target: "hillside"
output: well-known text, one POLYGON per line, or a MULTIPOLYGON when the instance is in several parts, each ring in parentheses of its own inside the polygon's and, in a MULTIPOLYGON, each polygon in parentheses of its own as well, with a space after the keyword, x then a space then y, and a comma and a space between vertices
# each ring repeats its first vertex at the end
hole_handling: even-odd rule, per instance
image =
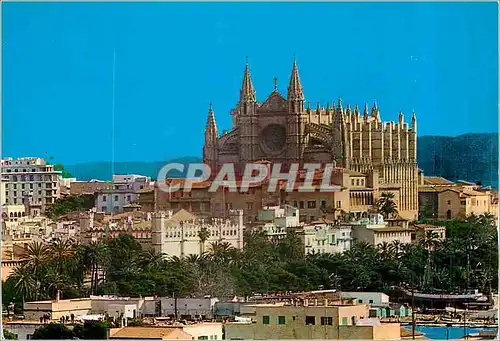
MULTIPOLYGON (((437 175, 453 180, 479 181, 483 184, 498 188, 498 133, 489 134, 466 134, 455 137, 433 136, 418 137, 418 164, 426 175, 437 175)), ((165 162, 115 162, 114 169, 115 174, 137 174, 146 175, 155 179, 161 167, 170 162, 177 162, 185 164, 192 162, 201 162, 201 158, 193 157, 187 157, 165 162)), ((80 180, 98 179, 103 180, 111 180, 111 162, 91 162, 65 166, 68 171, 80 180)), ((179 172, 170 176, 183 176, 179 172)))
POLYGON ((465 180, 473 182, 479 181, 484 185, 489 185, 498 189, 498 133, 484 134, 466 134, 454 137, 432 136, 424 136, 418 138, 418 163, 420 168, 424 170, 424 175, 435 175, 442 176, 450 180, 465 180))
MULTIPOLYGON (((201 158, 190 157, 166 161, 144 162, 114 162, 114 174, 136 174, 148 176, 155 180, 160 169, 168 163, 180 163, 184 164, 201 162, 201 158)), ((82 163, 72 165, 66 165, 65 168, 73 177, 83 181, 94 179, 103 180, 111 180, 112 168, 111 162, 105 161, 96 162, 82 163)), ((179 172, 171 171, 168 176, 176 177, 180 177, 184 175, 179 172)))

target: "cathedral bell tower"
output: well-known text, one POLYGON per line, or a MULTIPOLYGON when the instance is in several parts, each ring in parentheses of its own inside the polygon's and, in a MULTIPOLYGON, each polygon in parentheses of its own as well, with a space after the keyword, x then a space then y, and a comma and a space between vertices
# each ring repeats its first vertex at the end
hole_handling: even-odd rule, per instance
POLYGON ((304 102, 305 100, 301 83, 300 81, 298 69, 295 58, 294 58, 291 76, 290 79, 287 96, 288 111, 286 132, 287 140, 287 151, 286 157, 289 165, 292 163, 296 163, 300 162, 302 158, 303 146, 302 135, 304 137, 305 123, 302 119, 304 108, 304 102))
POLYGON ((256 93, 251 78, 248 62, 247 60, 245 68, 238 107, 237 124, 239 128, 239 158, 240 164, 238 168, 242 171, 246 163, 256 161, 258 157, 258 125, 256 113, 256 93))

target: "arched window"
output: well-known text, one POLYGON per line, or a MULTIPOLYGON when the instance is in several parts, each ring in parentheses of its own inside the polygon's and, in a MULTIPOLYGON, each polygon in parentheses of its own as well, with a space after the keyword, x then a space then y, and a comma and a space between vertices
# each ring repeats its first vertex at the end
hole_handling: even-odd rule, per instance
POLYGON ((447 218, 447 219, 451 219, 451 210, 447 210, 446 214, 447 218))

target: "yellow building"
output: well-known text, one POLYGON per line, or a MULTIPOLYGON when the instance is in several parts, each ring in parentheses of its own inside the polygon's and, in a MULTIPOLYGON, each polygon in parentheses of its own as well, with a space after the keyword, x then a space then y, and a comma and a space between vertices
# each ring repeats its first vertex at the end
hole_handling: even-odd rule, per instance
POLYGON ((114 328, 110 330, 109 339, 137 339, 160 340, 173 340, 177 339, 184 340, 223 340, 222 323, 217 323, 201 322, 203 323, 181 324, 162 326, 127 327, 119 328, 114 328))
POLYGON ((366 305, 341 305, 331 306, 325 305, 305 306, 297 306, 273 304, 255 306, 255 313, 251 317, 252 323, 242 322, 226 323, 225 328, 225 339, 273 340, 280 339, 354 339, 375 340, 400 339, 400 327, 399 323, 389 324, 382 324, 376 319, 368 319, 370 308, 366 305))
POLYGON ((488 213, 497 218, 498 202, 498 198, 496 193, 490 190, 484 189, 480 186, 473 183, 462 181, 455 183, 440 177, 423 177, 420 182, 419 191, 419 215, 421 218, 436 219, 446 219, 465 218, 472 214, 477 215, 488 213))

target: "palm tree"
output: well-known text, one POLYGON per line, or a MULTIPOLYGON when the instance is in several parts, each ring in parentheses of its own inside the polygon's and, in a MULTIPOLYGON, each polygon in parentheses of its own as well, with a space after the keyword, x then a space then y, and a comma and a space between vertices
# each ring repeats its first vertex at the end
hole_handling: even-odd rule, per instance
POLYGON ((93 241, 89 244, 83 246, 82 251, 82 261, 83 269, 90 274, 90 287, 91 293, 95 293, 94 292, 98 285, 100 280, 99 275, 103 268, 106 263, 107 257, 107 250, 106 245, 98 242, 93 241))
POLYGON ((29 244, 28 243, 25 254, 23 255, 23 259, 26 260, 26 266, 30 268, 35 279, 42 275, 50 259, 50 254, 47 246, 39 242, 33 242, 29 244))
POLYGON ((9 276, 14 282, 14 287, 18 296, 22 297, 23 304, 26 300, 30 300, 35 296, 36 282, 34 278, 32 270, 28 266, 24 265, 16 268, 13 273, 9 276))
POLYGON ((419 242, 424 248, 430 251, 435 250, 435 249, 439 244, 439 234, 433 231, 425 231, 425 233, 423 237, 419 242))
POLYGON ((198 232, 198 236, 200 240, 200 255, 204 254, 205 250, 204 251, 206 241, 210 236, 210 232, 206 227, 202 227, 198 232))
POLYGON ((76 253, 76 247, 75 249, 72 240, 66 240, 56 239, 48 246, 48 250, 51 254, 51 262, 53 262, 55 267, 60 275, 66 270, 72 258, 76 253))
POLYGON ((378 213, 382 214, 386 220, 387 219, 396 214, 397 214, 397 206, 395 202, 394 201, 395 196, 394 193, 390 192, 383 192, 376 202, 375 205, 377 209, 378 213))

